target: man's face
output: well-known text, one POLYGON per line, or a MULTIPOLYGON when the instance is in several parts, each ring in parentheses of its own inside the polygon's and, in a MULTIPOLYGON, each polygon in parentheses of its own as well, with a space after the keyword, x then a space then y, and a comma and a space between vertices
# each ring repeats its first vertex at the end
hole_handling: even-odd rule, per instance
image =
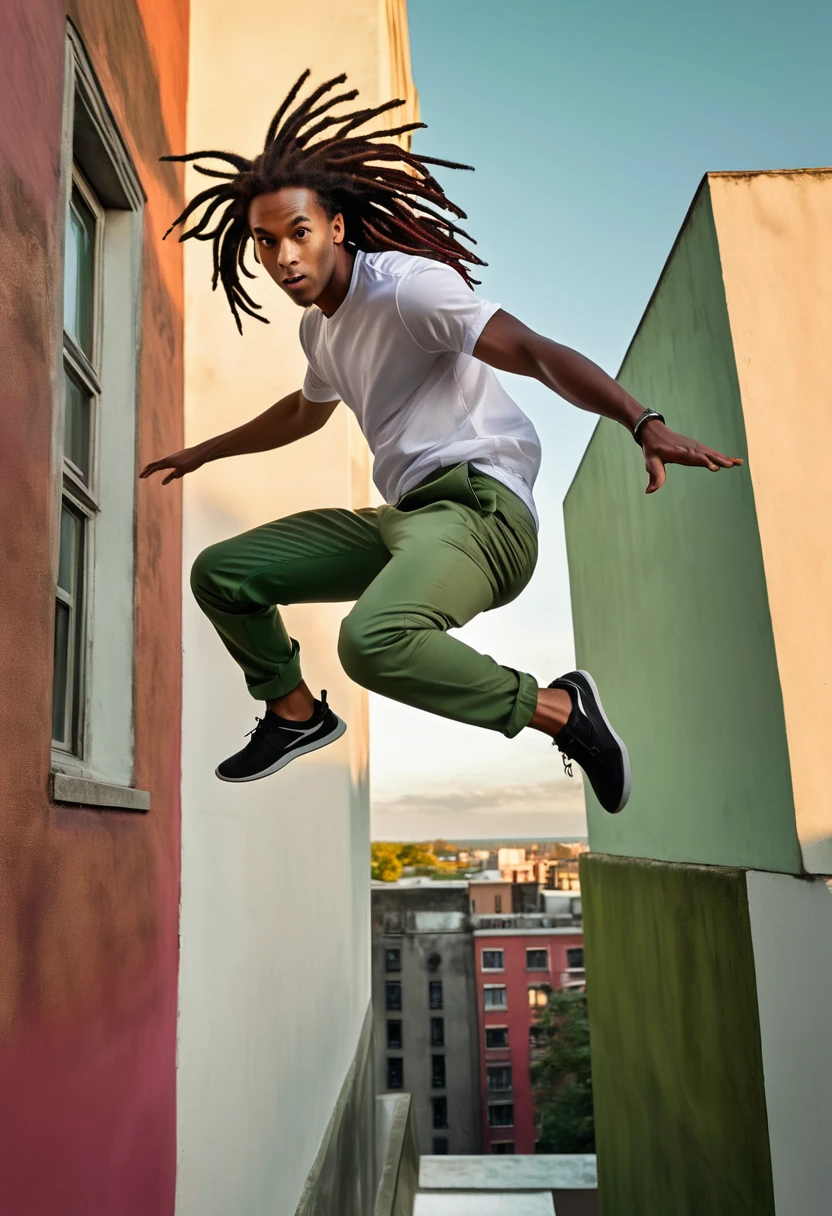
POLYGON ((270 275, 296 304, 306 307, 314 303, 328 285, 336 265, 336 250, 344 241, 344 222, 340 214, 330 220, 313 191, 303 188, 285 188, 255 197, 249 207, 248 219, 258 259, 270 275))

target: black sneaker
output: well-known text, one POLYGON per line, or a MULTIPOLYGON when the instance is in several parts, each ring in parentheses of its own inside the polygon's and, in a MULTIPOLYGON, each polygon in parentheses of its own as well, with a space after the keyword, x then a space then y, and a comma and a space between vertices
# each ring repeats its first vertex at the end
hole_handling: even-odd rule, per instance
POLYGON ((346 730, 346 724, 329 708, 324 690, 319 701, 315 701, 315 711, 306 722, 297 722, 282 718, 269 709, 250 734, 250 741, 242 750, 220 764, 215 771, 218 778, 228 782, 246 782, 266 777, 280 770, 296 757, 316 750, 340 738, 346 730))
POLYGON ((628 749, 611 725, 603 708, 595 681, 587 671, 578 670, 570 672, 551 683, 548 687, 563 689, 570 693, 573 709, 566 724, 554 741, 563 755, 565 771, 572 776, 570 760, 577 762, 584 771, 599 802, 606 811, 612 814, 620 812, 629 800, 631 789, 631 771, 628 749))

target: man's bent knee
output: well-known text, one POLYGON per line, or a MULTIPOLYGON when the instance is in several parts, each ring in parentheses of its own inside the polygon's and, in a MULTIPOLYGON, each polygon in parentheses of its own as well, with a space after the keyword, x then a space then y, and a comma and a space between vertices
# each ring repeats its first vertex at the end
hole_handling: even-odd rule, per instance
POLYGON ((405 631, 381 619, 362 616, 353 612, 342 621, 338 643, 338 655, 345 672, 356 684, 381 692, 388 677, 397 667, 396 655, 407 635, 405 631))

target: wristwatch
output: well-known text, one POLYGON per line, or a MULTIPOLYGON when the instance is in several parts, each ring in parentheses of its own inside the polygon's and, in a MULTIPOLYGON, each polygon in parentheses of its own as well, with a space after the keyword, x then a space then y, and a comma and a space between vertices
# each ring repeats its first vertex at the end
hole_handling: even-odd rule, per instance
POLYGON ((635 423, 632 430, 633 438, 639 446, 642 446, 642 441, 639 437, 639 431, 648 420, 657 419, 664 423, 666 418, 660 413, 652 409, 645 409, 635 423))

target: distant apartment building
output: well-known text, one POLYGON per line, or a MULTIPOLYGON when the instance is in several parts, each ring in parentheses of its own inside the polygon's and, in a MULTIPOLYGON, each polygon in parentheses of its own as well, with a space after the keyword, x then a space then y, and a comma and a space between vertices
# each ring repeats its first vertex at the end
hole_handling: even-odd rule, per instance
MULTIPOLYGON (((492 1154, 534 1154, 536 1140, 531 1066, 540 1048, 535 1029, 538 1011, 547 1003, 549 993, 556 988, 579 988, 583 986, 583 934, 578 901, 568 924, 555 924, 553 915, 515 914, 502 917, 474 916, 473 936, 478 1010, 483 1151, 492 1154)), ((558 913, 560 923, 568 919, 564 913, 558 913)))
POLYGON ((466 1155, 482 1152, 479 1051, 477 1042, 476 989, 468 887, 466 883, 403 879, 396 883, 372 885, 372 973, 377 1085, 381 1092, 408 1091, 411 1095, 420 1153, 466 1155))

